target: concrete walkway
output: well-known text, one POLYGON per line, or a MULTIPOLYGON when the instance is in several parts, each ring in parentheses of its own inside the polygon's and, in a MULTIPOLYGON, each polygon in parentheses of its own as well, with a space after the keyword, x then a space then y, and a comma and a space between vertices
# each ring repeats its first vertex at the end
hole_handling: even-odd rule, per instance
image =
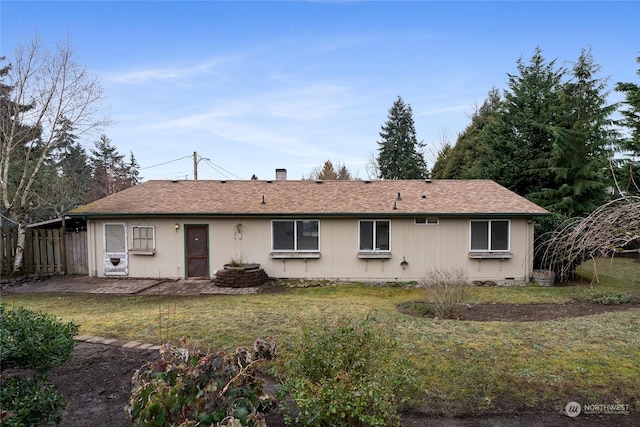
POLYGON ((131 349, 146 350, 156 351, 160 350, 161 346, 152 344, 145 343, 141 343, 136 341, 132 341, 113 339, 91 336, 77 336, 73 339, 78 342, 83 342, 95 344, 100 344, 114 346, 131 349))
MULTIPOLYGON (((207 280, 126 279, 111 278, 107 279, 84 276, 60 276, 38 282, 32 283, 28 282, 2 290, 2 294, 13 293, 21 294, 32 293, 96 294, 132 296, 149 296, 170 295, 185 296, 210 295, 243 295, 258 293, 259 287, 243 288, 224 288, 216 286, 214 282, 207 280)), ((115 346, 131 349, 148 350, 156 351, 160 349, 160 345, 108 338, 82 335, 74 337, 74 341, 115 346)))
POLYGON ((59 276, 39 282, 22 284, 3 291, 3 293, 51 293, 88 294, 156 296, 161 295, 193 296, 202 295, 244 295, 258 293, 259 287, 241 288, 225 288, 216 286, 214 282, 207 280, 177 280, 157 279, 99 278, 84 276, 59 276))

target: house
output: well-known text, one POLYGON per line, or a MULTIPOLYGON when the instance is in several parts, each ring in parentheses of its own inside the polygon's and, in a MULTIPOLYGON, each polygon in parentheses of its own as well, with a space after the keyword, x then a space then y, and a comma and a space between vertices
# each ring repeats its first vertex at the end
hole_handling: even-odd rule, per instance
POLYGON ((213 278, 216 271, 233 260, 260 264, 270 277, 372 281, 419 280, 430 270, 436 268, 462 267, 467 271, 469 280, 526 281, 533 275, 533 221, 537 216, 548 215, 547 211, 490 180, 452 180, 324 181, 275 179, 243 181, 149 181, 75 209, 69 215, 87 219, 90 276, 123 276, 141 278, 213 278))

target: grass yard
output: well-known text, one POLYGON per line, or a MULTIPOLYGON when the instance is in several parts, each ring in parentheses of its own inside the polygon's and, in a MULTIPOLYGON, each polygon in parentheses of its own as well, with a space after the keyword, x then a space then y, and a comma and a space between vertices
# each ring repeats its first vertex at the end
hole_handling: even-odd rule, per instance
MULTIPOLYGON (((247 296, 173 297, 125 297, 74 295, 11 294, 3 298, 3 302, 53 314, 65 320, 79 323, 81 334, 151 342, 177 341, 182 337, 202 348, 216 349, 250 344, 259 336, 275 336, 281 345, 281 355, 286 357, 287 343, 305 324, 328 323, 338 318, 359 317, 375 311, 377 321, 394 326, 404 345, 404 352, 420 372, 423 393, 415 404, 430 413, 468 414, 522 411, 528 408, 543 408, 560 411, 569 400, 589 403, 630 404, 634 412, 640 409, 640 312, 638 308, 594 316, 539 322, 470 322, 412 317, 398 312, 395 306, 403 302, 424 298, 423 290, 394 287, 375 287, 360 285, 342 285, 290 289, 285 292, 247 296)), ((470 302, 522 303, 565 302, 589 287, 588 280, 577 286, 505 288, 474 288, 470 302)), ((598 268, 599 282, 595 287, 611 287, 631 294, 640 300, 640 265, 627 257, 601 263, 598 268)), ((579 271, 589 280, 593 270, 588 263, 579 271)))

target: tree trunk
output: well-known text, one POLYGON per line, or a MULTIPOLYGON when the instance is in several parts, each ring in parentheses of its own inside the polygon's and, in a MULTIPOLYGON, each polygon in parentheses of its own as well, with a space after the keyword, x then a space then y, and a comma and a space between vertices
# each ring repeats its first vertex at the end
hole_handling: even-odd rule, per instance
POLYGON ((19 274, 23 272, 24 268, 24 258, 26 235, 26 228, 22 224, 18 224, 18 235, 17 244, 14 261, 13 274, 19 274))

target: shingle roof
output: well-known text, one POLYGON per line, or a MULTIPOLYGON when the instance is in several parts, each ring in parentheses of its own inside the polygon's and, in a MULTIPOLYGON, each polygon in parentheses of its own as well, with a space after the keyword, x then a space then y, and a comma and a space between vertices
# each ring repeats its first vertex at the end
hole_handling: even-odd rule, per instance
POLYGON ((421 214, 456 215, 505 214, 523 216, 546 215, 546 210, 490 180, 434 180, 430 182, 421 180, 353 181, 311 181, 307 180, 241 181, 186 181, 149 181, 75 209, 70 214, 92 216, 125 215, 227 215, 373 215, 396 216, 421 214))

